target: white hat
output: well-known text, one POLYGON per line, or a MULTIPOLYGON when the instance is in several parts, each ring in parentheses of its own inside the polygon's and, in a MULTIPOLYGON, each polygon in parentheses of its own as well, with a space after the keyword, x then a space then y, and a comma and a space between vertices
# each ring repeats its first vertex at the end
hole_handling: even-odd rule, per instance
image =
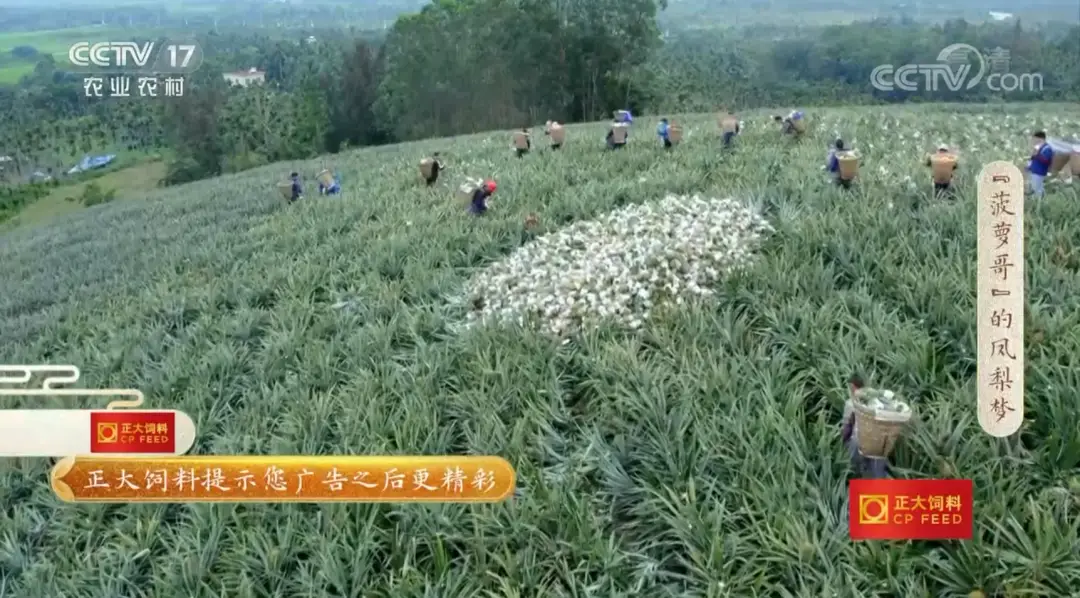
POLYGON ((939 150, 937 151, 947 151, 949 150, 949 146, 945 144, 939 144, 937 149, 939 150))

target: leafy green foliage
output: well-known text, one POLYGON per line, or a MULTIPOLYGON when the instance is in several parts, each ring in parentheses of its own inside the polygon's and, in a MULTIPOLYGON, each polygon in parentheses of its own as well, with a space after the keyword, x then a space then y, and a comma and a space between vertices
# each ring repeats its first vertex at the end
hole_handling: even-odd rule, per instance
POLYGON ((332 164, 348 183, 342 195, 283 205, 273 185, 293 168, 310 180, 326 161, 284 164, 154 192, 151 203, 118 202, 46 226, 7 233, 0 244, 0 363, 78 363, 88 387, 138 387, 153 406, 181 408, 199 422, 195 453, 486 453, 506 456, 519 471, 517 497, 501 505, 243 505, 77 506, 59 504, 47 487, 47 460, 27 459, 0 464, 0 576, 11 595, 100 597, 411 596, 949 596, 966 594, 1068 596, 1080 585, 1077 418, 1080 288, 1075 188, 1061 185, 1027 208, 1028 337, 1027 422, 1019 438, 996 440, 979 430, 975 415, 975 219, 973 176, 982 161, 1026 155, 1025 127, 1064 131, 1078 125, 1073 108, 1042 105, 809 110, 811 133, 801 144, 779 136, 767 113, 742 114, 748 125, 732 153, 721 150, 713 116, 685 117, 685 144, 665 153, 650 135, 655 122, 642 117, 625 151, 603 152, 603 125, 569 126, 565 149, 512 158, 506 132, 349 152, 332 164), (717 287, 717 298, 665 314, 636 335, 608 325, 563 346, 525 330, 484 328, 457 335, 445 303, 478 269, 513 252, 523 242, 522 219, 536 212, 541 233, 626 205, 694 192, 737 197, 763 209, 776 229, 755 267, 717 287), (910 400, 920 421, 894 455, 897 476, 974 478, 975 542, 851 543, 845 529, 848 458, 838 439, 845 379, 855 370, 910 400), (931 202, 924 156, 940 136, 963 151, 958 201, 931 202), (855 188, 847 194, 823 180, 824 150, 838 132, 866 157, 855 188), (469 217, 453 195, 460 177, 495 175, 500 188, 485 218, 469 217), (418 159, 440 149, 451 170, 434 190, 416 181, 418 159))
POLYGON ((87 207, 109 202, 115 199, 116 193, 115 189, 104 190, 95 182, 90 182, 84 189, 80 199, 81 203, 87 207))
POLYGON ((38 54, 37 49, 32 46, 24 45, 14 47, 10 51, 11 55, 16 58, 23 59, 35 58, 38 54))
POLYGON ((0 186, 0 224, 14 216, 26 205, 47 195, 55 185, 49 182, 40 182, 17 186, 0 186))
POLYGON ((1015 23, 970 23, 955 20, 937 27, 881 20, 847 25, 802 30, 762 26, 730 31, 674 31, 643 68, 661 92, 655 104, 671 111, 716 110, 717 103, 741 107, 765 104, 835 104, 938 101, 963 102, 1053 100, 1069 101, 1080 67, 1080 30, 1061 32, 1049 27, 1028 27, 1015 23), (879 65, 934 63, 941 49, 956 43, 967 43, 989 56, 996 47, 1006 50, 1007 59, 995 61, 987 58, 987 67, 1014 73, 1040 73, 1043 78, 1041 89, 1020 89, 1000 93, 983 84, 972 89, 953 91, 940 84, 936 92, 923 85, 916 91, 881 92, 871 85, 871 72, 879 65))
POLYGON ((185 155, 175 159, 168 164, 166 173, 161 182, 165 185, 177 185, 192 182, 201 179, 206 175, 203 166, 193 158, 185 155))

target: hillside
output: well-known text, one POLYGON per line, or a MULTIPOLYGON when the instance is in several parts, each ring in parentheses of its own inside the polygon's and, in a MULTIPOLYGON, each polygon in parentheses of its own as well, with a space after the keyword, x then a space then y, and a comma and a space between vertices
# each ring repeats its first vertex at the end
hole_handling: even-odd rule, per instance
POLYGON ((1065 135, 1080 132, 1076 107, 1045 104, 808 110, 814 132, 798 146, 780 138, 766 111, 745 115, 747 130, 732 153, 721 152, 712 115, 686 116, 690 137, 670 154, 656 146, 653 118, 638 119, 627 150, 602 153, 603 124, 571 126, 565 150, 513 158, 505 132, 366 149, 303 163, 286 163, 154 192, 145 199, 97 206, 0 236, 0 363, 77 363, 87 386, 140 387, 151 405, 182 409, 199 423, 195 453, 485 453, 506 456, 519 470, 517 498, 498 506, 328 505, 64 506, 45 484, 51 462, 24 459, 0 464, 0 576, 12 596, 134 597, 375 596, 891 596, 1010 595, 1067 596, 1080 586, 1080 494, 1076 356, 1080 355, 1080 233, 1076 187, 1060 187, 1027 211, 1028 423, 1020 439, 993 440, 975 419, 975 173, 985 160, 1024 158, 1033 127, 1065 135), (522 222, 535 212, 541 234, 669 194, 731 197, 761 212, 773 229, 751 267, 715 286, 716 296, 658 312, 637 333, 606 325, 562 344, 530 330, 458 327, 464 316, 452 301, 476 272, 530 241, 522 222), (897 451, 894 473, 906 477, 974 478, 976 543, 851 543, 845 529, 847 456, 837 437, 846 377, 856 371, 913 399, 922 421, 897 451), (960 201, 930 202, 924 155, 942 140, 963 148, 960 201), (325 165, 341 171, 344 195, 283 206, 273 184, 295 168, 311 179, 325 165), (866 156, 857 190, 849 196, 823 182, 824 149, 839 133, 866 156), (475 220, 452 195, 464 175, 494 175, 500 185, 489 215, 475 220), (453 170, 436 191, 416 184, 416 162, 429 151, 442 151, 453 170))

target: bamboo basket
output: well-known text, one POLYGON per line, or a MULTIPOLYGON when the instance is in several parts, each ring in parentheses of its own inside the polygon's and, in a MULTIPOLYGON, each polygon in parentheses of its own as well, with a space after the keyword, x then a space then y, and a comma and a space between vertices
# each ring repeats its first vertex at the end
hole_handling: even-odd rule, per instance
POLYGON ((898 413, 873 409, 856 401, 848 403, 855 414, 855 438, 859 452, 864 456, 875 458, 886 458, 890 456, 897 442, 907 428, 912 416, 912 412, 898 413))
POLYGON ((1065 165, 1070 163, 1071 157, 1075 150, 1072 143, 1058 139, 1049 139, 1047 142, 1053 151, 1053 156, 1049 171, 1050 174, 1057 174, 1065 165))
POLYGON ((432 158, 426 158, 419 163, 419 169, 421 177, 425 180, 429 179, 432 175, 435 162, 432 158))
POLYGON ((283 198, 287 201, 292 199, 292 181, 282 181, 284 182, 279 182, 276 186, 283 198))
POLYGON ((951 181, 954 174, 954 168, 958 159, 954 154, 935 154, 930 158, 933 178, 936 183, 947 183, 951 181))
POLYGON ((678 145, 682 141, 683 135, 683 131, 681 126, 673 124, 668 126, 668 139, 672 145, 678 145))
POLYGON ((1068 166, 1072 176, 1080 176, 1080 148, 1076 148, 1078 149, 1072 153, 1068 166))
POLYGON ((328 170, 325 169, 318 173, 316 179, 326 187, 330 187, 334 182, 333 174, 328 170))
POLYGON ((839 163, 839 175, 842 180, 853 180, 856 176, 858 171, 859 161, 858 156, 851 152, 837 153, 837 159, 839 163))
POLYGON ((727 133, 735 133, 737 129, 738 125, 738 120, 732 117, 726 117, 721 120, 721 126, 722 132, 727 133))
POLYGON ((612 126, 612 141, 615 145, 626 143, 628 135, 628 128, 626 124, 622 123, 619 123, 612 126))
POLYGON ((804 116, 803 118, 796 120, 791 120, 792 127, 797 134, 801 134, 805 133, 806 129, 806 121, 804 116))
POLYGON ((1063 152, 1059 152, 1055 151, 1052 160, 1050 168, 1050 173, 1055 174, 1062 170, 1065 166, 1065 165, 1070 163, 1071 155, 1063 152))
MULTIPOLYGON (((1074 140, 1062 141, 1060 149, 1065 162, 1058 173, 1059 177, 1064 180, 1069 181, 1075 176, 1080 176, 1080 141, 1074 140)), ((1055 145, 1054 150, 1058 152, 1059 148, 1055 145)), ((1054 157, 1057 159, 1057 152, 1054 157)))
POLYGON ((555 125, 550 128, 549 133, 553 144, 560 145, 564 143, 565 139, 565 129, 560 125, 555 125))
POLYGON ((513 137, 513 143, 512 148, 520 150, 525 150, 529 149, 528 137, 525 133, 521 132, 516 132, 513 137))
POLYGON ((470 180, 459 186, 457 193, 459 200, 467 206, 472 200, 473 195, 482 183, 482 181, 470 180))

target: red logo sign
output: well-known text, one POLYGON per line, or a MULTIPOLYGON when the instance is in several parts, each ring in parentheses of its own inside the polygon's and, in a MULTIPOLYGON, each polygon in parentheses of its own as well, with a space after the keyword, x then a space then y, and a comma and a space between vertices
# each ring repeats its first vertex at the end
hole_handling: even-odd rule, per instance
POLYGON ((175 423, 175 412, 133 412, 118 410, 114 411, 91 411, 91 453, 158 453, 171 454, 175 453, 176 438, 175 423))
POLYGON ((924 479, 909 480, 891 479, 860 479, 851 481, 849 487, 849 524, 851 539, 856 540, 955 540, 971 539, 973 535, 973 480, 949 479, 942 480, 924 479))

